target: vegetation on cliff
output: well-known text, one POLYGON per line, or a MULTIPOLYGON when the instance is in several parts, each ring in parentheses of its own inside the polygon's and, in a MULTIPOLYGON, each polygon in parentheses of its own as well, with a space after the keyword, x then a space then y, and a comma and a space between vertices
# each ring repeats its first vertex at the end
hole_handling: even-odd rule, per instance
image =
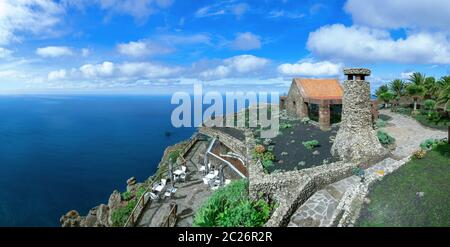
POLYGON ((249 199, 248 190, 248 180, 237 180, 224 187, 217 190, 198 211, 194 219, 194 226, 211 227, 255 227, 262 226, 266 223, 270 216, 273 208, 273 205, 263 199, 255 200, 249 199))

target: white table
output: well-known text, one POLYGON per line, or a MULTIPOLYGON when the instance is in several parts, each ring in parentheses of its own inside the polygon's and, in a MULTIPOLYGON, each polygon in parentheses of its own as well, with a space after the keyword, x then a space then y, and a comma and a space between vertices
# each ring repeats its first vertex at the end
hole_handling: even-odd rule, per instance
POLYGON ((184 173, 182 170, 175 170, 173 173, 174 175, 179 176, 184 173))
POLYGON ((161 192, 163 190, 164 186, 163 185, 159 185, 153 188, 155 189, 152 189, 158 192, 161 192))
POLYGON ((216 176, 212 173, 210 173, 206 175, 205 178, 207 178, 209 180, 214 179, 216 176))

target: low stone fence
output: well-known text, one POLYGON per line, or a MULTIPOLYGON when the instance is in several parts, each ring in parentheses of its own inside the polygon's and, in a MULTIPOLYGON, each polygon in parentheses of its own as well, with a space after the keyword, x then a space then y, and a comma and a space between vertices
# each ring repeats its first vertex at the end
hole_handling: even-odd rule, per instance
POLYGON ((355 163, 348 163, 340 161, 333 163, 305 169, 271 174, 265 174, 261 162, 252 160, 252 152, 255 145, 255 141, 252 132, 249 130, 245 132, 247 153, 247 162, 249 170, 249 195, 253 198, 257 198, 261 196, 267 196, 276 201, 277 207, 274 211, 271 217, 265 226, 287 226, 291 216, 299 206, 305 202, 312 194, 330 184, 345 178, 351 176, 354 168, 359 165, 355 163))
POLYGON ((210 137, 219 139, 221 143, 222 143, 233 151, 239 154, 245 154, 246 152, 246 147, 244 142, 224 132, 217 129, 205 127, 201 127, 200 129, 199 127, 199 133, 206 135, 210 137))
POLYGON ((399 160, 391 163, 383 167, 384 174, 380 174, 375 171, 379 168, 374 166, 367 169, 365 173, 369 174, 365 178, 363 183, 361 183, 347 190, 337 208, 340 212, 341 218, 336 220, 337 226, 343 227, 353 226, 359 217, 362 208, 364 204, 364 199, 369 194, 370 188, 374 183, 383 179, 387 175, 393 172, 410 161, 411 155, 399 160))

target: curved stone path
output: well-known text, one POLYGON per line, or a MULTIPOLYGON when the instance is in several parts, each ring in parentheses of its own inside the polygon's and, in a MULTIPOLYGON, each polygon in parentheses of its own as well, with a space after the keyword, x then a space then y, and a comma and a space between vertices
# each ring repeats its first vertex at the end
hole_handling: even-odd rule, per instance
MULTIPOLYGON (((431 129, 424 127, 413 119, 386 110, 382 110, 380 113, 391 117, 387 126, 383 129, 395 138, 397 146, 392 153, 392 157, 387 158, 365 170, 365 176, 371 178, 381 177, 391 172, 399 167, 407 161, 412 153, 419 148, 420 143, 424 140, 430 138, 441 139, 447 137, 447 132, 431 129)), ((338 222, 339 217, 342 212, 341 208, 344 203, 343 202, 346 193, 362 184, 360 178, 356 176, 352 176, 329 185, 312 195, 304 204, 300 206, 292 216, 288 227, 297 227, 336 226, 338 222)))

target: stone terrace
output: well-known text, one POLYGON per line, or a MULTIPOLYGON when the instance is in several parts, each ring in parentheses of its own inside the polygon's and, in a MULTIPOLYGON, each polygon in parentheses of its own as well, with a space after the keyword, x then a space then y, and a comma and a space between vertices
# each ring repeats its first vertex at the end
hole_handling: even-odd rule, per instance
POLYGON ((175 202, 178 206, 177 221, 176 226, 184 226, 182 227, 192 226, 193 218, 195 213, 201 206, 204 201, 211 195, 212 191, 209 186, 204 184, 202 180, 202 175, 198 171, 199 168, 197 164, 200 164, 203 159, 208 143, 207 141, 197 141, 186 156, 186 165, 188 171, 186 181, 181 183, 176 183, 177 191, 171 199, 156 201, 148 204, 138 221, 137 226, 142 227, 158 227, 164 222, 170 210, 169 202, 175 202))

